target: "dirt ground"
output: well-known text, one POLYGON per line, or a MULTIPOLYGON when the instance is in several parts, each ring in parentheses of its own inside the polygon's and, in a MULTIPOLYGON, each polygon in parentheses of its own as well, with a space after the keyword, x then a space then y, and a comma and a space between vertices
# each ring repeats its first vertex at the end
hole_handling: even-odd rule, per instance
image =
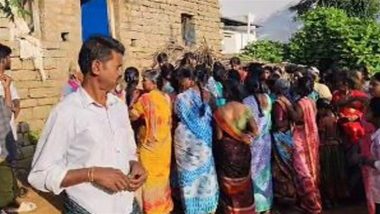
POLYGON ((30 213, 37 214, 60 214, 62 205, 59 202, 59 198, 55 197, 50 194, 42 193, 38 193, 32 189, 28 187, 28 192, 26 196, 22 198, 20 198, 20 201, 26 201, 35 203, 38 207, 36 211, 30 213))
MULTIPOLYGON (((38 207, 36 211, 32 212, 34 214, 60 214, 61 212, 60 211, 62 206, 58 197, 54 197, 50 194, 46 194, 38 193, 29 187, 28 190, 29 190, 27 194, 24 198, 20 199, 22 201, 28 201, 36 203, 38 207)), ((322 213, 329 214, 367 214, 365 204, 358 204, 360 205, 345 206, 338 208, 337 208, 333 210, 325 211, 322 213)), ((285 214, 296 214, 296 212, 289 211, 287 210, 282 210, 276 213, 285 214)))

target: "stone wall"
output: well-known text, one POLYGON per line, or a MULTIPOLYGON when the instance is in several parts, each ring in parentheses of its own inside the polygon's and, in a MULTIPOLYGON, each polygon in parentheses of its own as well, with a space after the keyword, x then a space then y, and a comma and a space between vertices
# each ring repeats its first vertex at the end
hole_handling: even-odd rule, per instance
MULTIPOLYGON (((20 95, 22 110, 18 121, 25 121, 29 123, 31 130, 41 130, 48 115, 53 106, 59 101, 62 88, 68 77, 69 68, 75 66, 81 42, 81 25, 80 0, 40 0, 35 2, 33 14, 36 21, 33 36, 41 40, 43 50, 44 62, 44 68, 47 75, 47 81, 41 81, 41 76, 34 66, 32 60, 20 60, 20 43, 11 37, 9 20, 0 14, 0 43, 11 46, 13 51, 12 58, 12 70, 11 74, 14 79, 20 95), (61 37, 66 34, 66 41, 61 37)), ((218 0, 107 0, 109 6, 111 26, 114 37, 120 39, 127 49, 124 66, 134 66, 141 68, 151 66, 153 54, 171 42, 183 45, 181 29, 181 14, 191 15, 195 28, 196 40, 198 44, 205 38, 213 49, 219 51, 221 44, 220 17, 218 0)))
POLYGON ((121 40, 128 48, 126 64, 141 67, 151 66, 152 62, 152 58, 153 54, 164 47, 171 42, 178 44, 183 45, 181 29, 181 14, 187 14, 193 16, 193 20, 195 27, 196 40, 198 44, 205 38, 213 49, 219 52, 221 44, 220 19, 219 3, 218 0, 126 0, 124 6, 119 7, 120 18, 119 22, 118 35, 121 40))
POLYGON ((36 69, 32 60, 28 59, 21 60, 20 55, 20 42, 16 39, 11 37, 11 33, 12 25, 6 17, 0 15, 0 43, 8 45, 12 48, 12 70, 10 74, 14 80, 20 96, 22 110, 17 121, 27 121, 30 125, 32 130, 41 130, 48 115, 53 105, 59 101, 61 90, 63 85, 67 79, 70 65, 75 63, 78 48, 80 44, 80 5, 74 0, 69 1, 53 0, 47 1, 35 1, 36 6, 32 12, 35 19, 39 20, 32 35, 41 41, 42 52, 43 54, 44 69, 47 77, 46 81, 42 81, 40 73, 36 69), (69 32, 68 41, 63 41, 61 34, 65 32, 69 32))

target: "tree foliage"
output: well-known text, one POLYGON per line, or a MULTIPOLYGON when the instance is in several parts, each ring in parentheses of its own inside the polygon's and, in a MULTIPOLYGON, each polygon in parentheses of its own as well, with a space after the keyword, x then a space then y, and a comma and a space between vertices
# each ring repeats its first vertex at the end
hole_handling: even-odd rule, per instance
POLYGON ((299 3, 290 8, 292 10, 297 11, 298 15, 302 15, 309 11, 318 7, 332 7, 344 10, 348 16, 352 17, 356 17, 368 19, 375 19, 379 16, 380 8, 380 0, 301 0, 299 3))
POLYGON ((365 20, 348 16, 345 11, 333 8, 319 8, 305 14, 300 17, 303 23, 304 27, 292 37, 289 46, 288 57, 290 61, 301 64, 317 66, 322 69, 327 69, 332 67, 341 66, 352 68, 360 65, 365 66, 371 70, 380 69, 380 28, 379 24, 371 20, 365 20))
POLYGON ((247 45, 243 50, 240 57, 251 60, 264 61, 262 62, 277 63, 282 62, 284 59, 285 48, 285 44, 278 42, 266 40, 262 40, 260 41, 254 42, 247 45))
POLYGON ((24 18, 29 15, 30 15, 30 13, 24 9, 24 6, 27 1, 31 1, 29 0, 0 0, 0 12, 4 13, 4 15, 12 21, 14 21, 15 16, 18 15, 24 18))

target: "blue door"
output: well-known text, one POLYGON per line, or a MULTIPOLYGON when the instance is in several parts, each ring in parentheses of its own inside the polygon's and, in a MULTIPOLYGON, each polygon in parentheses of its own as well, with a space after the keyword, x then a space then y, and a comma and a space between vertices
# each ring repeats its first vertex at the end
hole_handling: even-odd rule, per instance
POLYGON ((109 22, 108 15, 107 0, 81 0, 82 25, 82 38, 84 42, 87 39, 92 35, 99 35, 110 36, 109 22))

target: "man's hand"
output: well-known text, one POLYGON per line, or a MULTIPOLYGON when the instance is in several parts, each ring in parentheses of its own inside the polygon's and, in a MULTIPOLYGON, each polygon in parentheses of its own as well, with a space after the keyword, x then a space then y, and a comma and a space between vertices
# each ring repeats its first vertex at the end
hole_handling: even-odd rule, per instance
POLYGON ((131 171, 128 177, 130 180, 130 185, 132 189, 132 191, 135 191, 143 185, 147 178, 147 173, 143 166, 138 162, 136 161, 130 161, 131 171))
POLYGON ((4 88, 10 88, 11 82, 12 82, 12 78, 5 74, 4 74, 0 76, 0 80, 4 88))
POLYGON ((134 191, 131 180, 120 170, 112 168, 107 168, 95 167, 93 172, 94 178, 94 184, 98 185, 99 186, 112 193, 120 192, 125 191, 134 191))
POLYGON ((13 105, 12 100, 11 94, 10 87, 12 80, 8 75, 4 74, 3 74, 1 75, 0 76, 0 82, 2 83, 4 90, 5 103, 7 107, 12 108, 13 105))

